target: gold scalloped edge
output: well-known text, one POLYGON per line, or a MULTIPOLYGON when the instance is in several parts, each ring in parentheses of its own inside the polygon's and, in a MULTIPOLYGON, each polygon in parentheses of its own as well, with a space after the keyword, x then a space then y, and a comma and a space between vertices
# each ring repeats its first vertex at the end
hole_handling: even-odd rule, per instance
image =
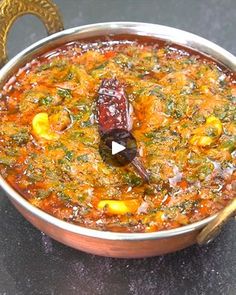
POLYGON ((7 61, 7 39, 8 33, 15 20, 19 17, 26 14, 31 14, 39 17, 44 24, 47 30, 48 34, 52 34, 56 32, 60 31, 64 29, 63 22, 60 12, 57 6, 50 0, 2 0, 0 3, 0 67, 4 65, 7 61))

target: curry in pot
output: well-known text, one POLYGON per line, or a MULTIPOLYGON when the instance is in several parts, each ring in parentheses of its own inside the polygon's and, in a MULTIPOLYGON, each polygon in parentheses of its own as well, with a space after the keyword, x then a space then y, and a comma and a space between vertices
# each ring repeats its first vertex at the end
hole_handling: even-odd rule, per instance
POLYGON ((174 44, 166 44, 160 40, 139 37, 121 36, 113 39, 87 40, 70 43, 42 55, 25 65, 5 84, 0 93, 0 172, 9 184, 33 205, 62 220, 95 229, 123 232, 150 232, 174 228, 198 221, 217 212, 236 196, 236 82, 234 73, 202 54, 174 44), (131 164, 121 167, 117 167, 104 163, 99 153, 99 136, 96 104, 99 88, 103 80, 115 78, 124 86, 128 101, 132 108, 132 133, 137 141, 139 158, 150 174, 150 180, 147 184, 139 175, 131 164))

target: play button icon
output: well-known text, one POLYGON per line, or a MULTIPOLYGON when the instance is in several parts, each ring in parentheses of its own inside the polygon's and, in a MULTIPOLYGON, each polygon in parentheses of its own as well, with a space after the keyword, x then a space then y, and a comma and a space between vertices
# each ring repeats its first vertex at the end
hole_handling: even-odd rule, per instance
POLYGON ((122 151, 126 149, 126 147, 114 141, 112 141, 112 155, 115 155, 122 151))
POLYGON ((114 129, 108 132, 107 132, 102 135, 100 140, 99 151, 103 161, 109 165, 118 166, 124 166, 132 162, 135 157, 136 157, 137 153, 137 146, 136 141, 134 137, 131 133, 126 130, 120 129, 114 129))

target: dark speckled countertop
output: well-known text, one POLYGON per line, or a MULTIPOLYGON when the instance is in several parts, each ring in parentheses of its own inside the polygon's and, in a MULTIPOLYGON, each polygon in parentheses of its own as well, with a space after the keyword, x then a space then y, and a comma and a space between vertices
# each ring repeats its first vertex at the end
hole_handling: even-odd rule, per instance
MULTIPOLYGON (((228 223, 218 238, 210 245, 202 248, 194 246, 179 252, 159 257, 131 260, 104 258, 87 254, 74 250, 54 241, 30 225, 10 204, 4 193, 0 190, 0 295, 47 295, 51 294, 60 295, 91 295, 95 294, 110 295, 126 295, 155 295, 236 295, 236 225, 234 221, 228 223)), ((190 31, 214 41, 236 55, 236 0, 108 0, 55 0, 63 13, 66 28, 84 24, 114 20, 139 21, 149 22, 167 25, 190 31)), ((10 56, 14 55, 23 48, 41 38, 46 34, 42 24, 35 18, 30 16, 21 18, 10 33, 9 48, 10 56)))

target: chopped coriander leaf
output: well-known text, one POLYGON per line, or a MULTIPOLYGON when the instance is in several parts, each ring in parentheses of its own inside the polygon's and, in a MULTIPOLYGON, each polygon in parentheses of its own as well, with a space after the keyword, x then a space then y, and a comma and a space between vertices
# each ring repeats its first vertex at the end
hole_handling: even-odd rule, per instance
POLYGON ((63 192, 57 192, 57 196, 58 196, 60 200, 64 201, 68 201, 67 202, 71 200, 70 196, 63 192))
POLYGON ((4 156, 0 156, 0 165, 11 166, 15 163, 15 159, 12 157, 4 156))
POLYGON ((72 151, 67 151, 65 155, 65 159, 69 161, 72 161, 74 157, 74 152, 72 151))
POLYGON ((53 97, 49 95, 50 96, 47 96, 43 98, 40 99, 39 102, 40 105, 45 105, 46 106, 50 105, 53 101, 53 97))
POLYGON ((51 190, 49 190, 39 189, 38 191, 37 189, 36 198, 40 199, 44 199, 48 197, 51 193, 51 190))
POLYGON ((70 89, 60 88, 58 88, 57 93, 58 95, 64 99, 65 98, 72 98, 72 94, 70 89))
POLYGON ((132 173, 125 173, 123 176, 125 181, 128 185, 135 186, 137 186, 141 184, 142 183, 142 179, 134 174, 132 173))
POLYGON ((107 66, 108 62, 108 61, 105 62, 99 65, 94 68, 93 67, 93 72, 95 70, 99 70, 103 69, 107 66))
POLYGON ((77 160, 80 162, 88 162, 89 158, 88 154, 84 154, 79 156, 78 155, 77 160))
POLYGON ((29 141, 30 137, 29 132, 25 129, 23 129, 18 132, 18 133, 11 135, 12 140, 18 145, 20 146, 21 145, 25 144, 29 141))

